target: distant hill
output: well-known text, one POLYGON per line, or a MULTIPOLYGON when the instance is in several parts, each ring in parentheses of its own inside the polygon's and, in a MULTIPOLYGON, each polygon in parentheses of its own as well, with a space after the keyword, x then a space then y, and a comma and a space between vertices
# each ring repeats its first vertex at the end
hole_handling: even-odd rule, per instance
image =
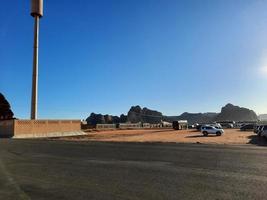
POLYGON ((12 111, 9 103, 6 99, 4 95, 1 92, 0 95, 0 120, 12 119, 14 115, 12 111))
POLYGON ((252 110, 251 110, 230 104, 225 105, 227 106, 222 107, 220 113, 209 112, 205 113, 192 113, 184 112, 183 114, 176 116, 164 116, 161 112, 154 110, 149 109, 145 107, 141 108, 139 105, 131 107, 127 114, 127 116, 122 114, 120 117, 116 116, 97 114, 92 113, 87 119, 88 124, 94 125, 98 123, 123 123, 128 122, 135 123, 139 122, 148 123, 159 123, 162 121, 166 121, 171 122, 177 120, 188 120, 189 124, 200 123, 210 123, 216 121, 257 121, 258 119, 256 113, 252 110))
POLYGON ((214 118, 219 114, 217 113, 191 113, 185 112, 179 116, 165 116, 164 119, 166 121, 173 122, 171 121, 180 120, 187 120, 189 124, 200 123, 210 123, 214 121, 214 118))

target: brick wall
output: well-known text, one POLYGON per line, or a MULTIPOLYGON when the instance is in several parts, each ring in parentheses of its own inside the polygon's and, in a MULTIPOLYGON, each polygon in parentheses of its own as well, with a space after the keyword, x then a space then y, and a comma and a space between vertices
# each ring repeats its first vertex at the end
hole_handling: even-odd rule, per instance
POLYGON ((8 134, 10 134, 17 138, 22 137, 42 137, 59 136, 63 133, 69 132, 69 133, 73 132, 78 134, 79 131, 81 131, 81 124, 80 120, 7 120, 9 121, 4 121, 0 123, 0 136, 4 136, 8 134))

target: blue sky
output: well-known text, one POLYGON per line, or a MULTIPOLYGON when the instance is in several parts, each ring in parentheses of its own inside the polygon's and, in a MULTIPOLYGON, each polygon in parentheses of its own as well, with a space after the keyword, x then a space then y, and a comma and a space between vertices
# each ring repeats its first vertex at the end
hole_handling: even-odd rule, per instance
MULTIPOLYGON (((222 106, 230 102, 234 104, 253 109, 258 113, 267 113, 267 1, 259 0, 137 0, 72 0, 64 1, 44 0, 44 16, 41 20, 40 30, 39 81, 39 118, 86 118, 90 112, 116 114, 126 113, 131 105, 139 105, 158 110, 167 115, 178 115, 185 111, 192 112, 198 112, 219 111, 222 106)), ((1 69, 0 90, 8 99, 16 116, 20 118, 29 118, 30 108, 32 61, 33 31, 33 20, 30 14, 30 1, 0 0, 0 65, 1 69)))

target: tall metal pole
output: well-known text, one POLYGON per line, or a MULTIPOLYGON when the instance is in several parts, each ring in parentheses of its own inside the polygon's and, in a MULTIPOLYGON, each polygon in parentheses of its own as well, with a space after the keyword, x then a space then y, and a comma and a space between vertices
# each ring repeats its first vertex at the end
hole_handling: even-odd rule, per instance
POLYGON ((38 92, 38 55, 39 37, 39 16, 35 16, 34 19, 35 19, 34 28, 34 37, 33 56, 33 65, 32 84, 32 90, 31 107, 31 119, 35 120, 36 118, 37 120, 37 110, 38 92))
POLYGON ((31 0, 31 14, 34 18, 34 37, 33 56, 33 65, 32 84, 32 88, 31 107, 31 119, 33 120, 37 119, 37 111, 38 91, 38 56, 39 36, 39 21, 40 19, 43 15, 43 0, 31 0))

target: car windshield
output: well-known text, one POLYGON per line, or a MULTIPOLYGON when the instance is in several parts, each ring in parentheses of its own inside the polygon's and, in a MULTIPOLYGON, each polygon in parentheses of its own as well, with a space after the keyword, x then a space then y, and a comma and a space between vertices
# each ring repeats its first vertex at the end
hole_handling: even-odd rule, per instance
POLYGON ((2 0, 0 5, 0 200, 70 199, 123 200, 236 200, 267 200, 267 48, 267 0, 2 0))

